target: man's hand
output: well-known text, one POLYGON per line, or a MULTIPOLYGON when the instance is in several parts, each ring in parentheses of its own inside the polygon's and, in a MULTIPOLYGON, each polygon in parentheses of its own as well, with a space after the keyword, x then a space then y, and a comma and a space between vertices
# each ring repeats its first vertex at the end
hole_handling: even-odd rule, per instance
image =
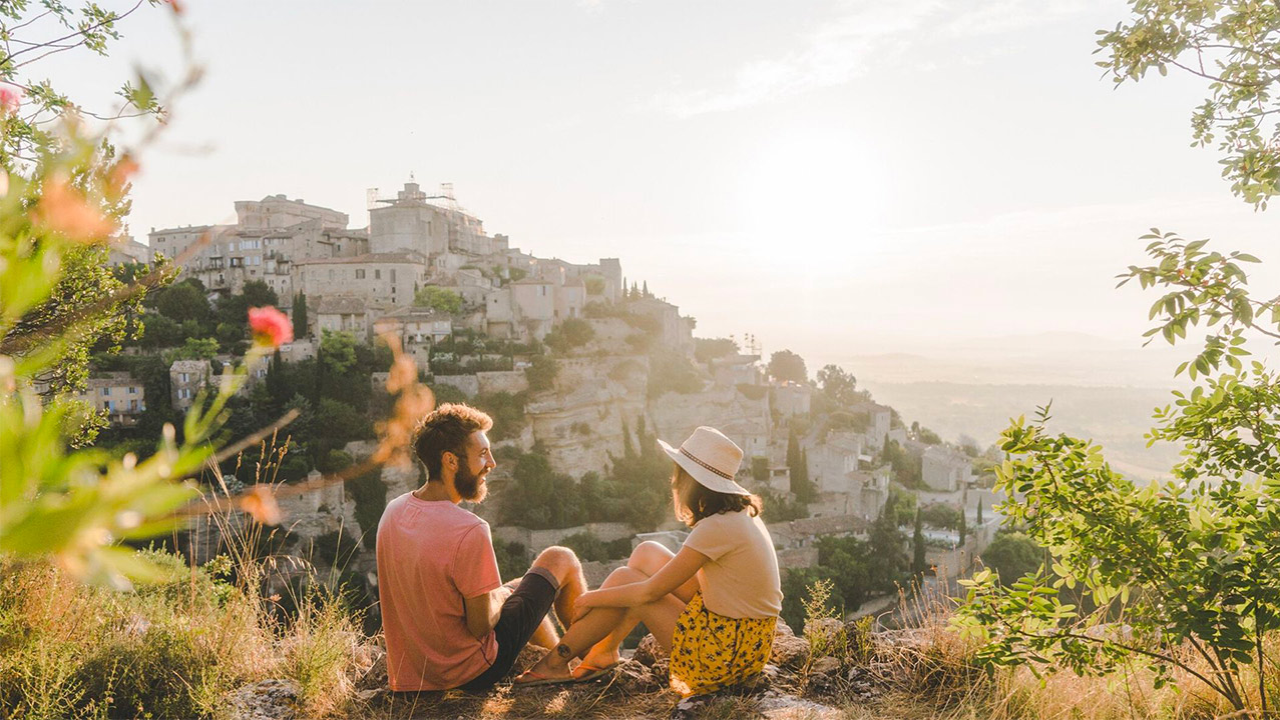
POLYGON ((501 586, 493 590, 478 596, 464 599, 464 605, 467 629, 477 640, 482 638, 492 631, 498 621, 503 603, 512 594, 513 589, 507 586, 501 586))

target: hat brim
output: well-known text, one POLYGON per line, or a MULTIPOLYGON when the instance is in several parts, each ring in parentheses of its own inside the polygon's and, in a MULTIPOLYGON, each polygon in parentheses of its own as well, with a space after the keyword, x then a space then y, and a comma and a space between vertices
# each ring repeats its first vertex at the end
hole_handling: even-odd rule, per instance
POLYGON ((733 480, 727 479, 701 466, 661 439, 657 439, 658 446, 679 466, 701 485, 713 491, 727 494, 750 495, 751 492, 733 480))

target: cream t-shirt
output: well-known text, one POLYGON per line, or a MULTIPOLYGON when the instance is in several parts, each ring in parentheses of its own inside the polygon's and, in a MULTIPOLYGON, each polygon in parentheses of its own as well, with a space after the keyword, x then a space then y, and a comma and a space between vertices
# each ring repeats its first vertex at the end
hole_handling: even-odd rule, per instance
POLYGON ((696 522, 684 544, 711 559, 698 572, 705 607, 715 613, 733 618, 764 618, 778 616, 781 610, 782 596, 777 558, 769 532, 759 517, 753 517, 748 510, 711 515, 696 522))

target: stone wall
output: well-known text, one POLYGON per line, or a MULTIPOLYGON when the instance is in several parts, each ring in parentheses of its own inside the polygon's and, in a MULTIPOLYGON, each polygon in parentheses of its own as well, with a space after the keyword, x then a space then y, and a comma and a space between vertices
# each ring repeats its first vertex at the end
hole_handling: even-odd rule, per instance
POLYGON ((495 540, 506 542, 519 542, 532 552, 537 552, 550 546, 561 544, 564 538, 580 533, 591 533, 604 542, 632 537, 634 533, 630 526, 622 523, 590 523, 568 528, 536 530, 514 526, 492 527, 492 534, 495 540))
POLYGON ((523 369, 515 371, 495 371, 479 372, 475 375, 478 385, 478 393, 487 394, 498 392, 507 392, 515 395, 528 389, 528 379, 523 369))
POLYGON ((479 391, 479 382, 476 375, 433 375, 433 384, 446 385, 457 388, 469 397, 475 396, 479 391))
POLYGON ((814 546, 784 549, 777 552, 778 564, 783 576, 791 569, 815 567, 818 563, 818 548, 814 546))

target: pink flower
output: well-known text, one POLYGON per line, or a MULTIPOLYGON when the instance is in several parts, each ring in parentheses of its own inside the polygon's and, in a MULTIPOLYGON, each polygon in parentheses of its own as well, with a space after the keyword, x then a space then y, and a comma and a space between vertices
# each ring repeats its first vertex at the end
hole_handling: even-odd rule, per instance
POLYGON ((21 87, 8 83, 0 83, 0 107, 6 114, 16 114, 19 110, 25 94, 21 87))
POLYGON ((292 341, 293 337, 292 326, 288 317, 274 307, 269 306, 258 308, 250 308, 248 312, 249 323, 253 334, 255 343, 275 348, 292 341))

